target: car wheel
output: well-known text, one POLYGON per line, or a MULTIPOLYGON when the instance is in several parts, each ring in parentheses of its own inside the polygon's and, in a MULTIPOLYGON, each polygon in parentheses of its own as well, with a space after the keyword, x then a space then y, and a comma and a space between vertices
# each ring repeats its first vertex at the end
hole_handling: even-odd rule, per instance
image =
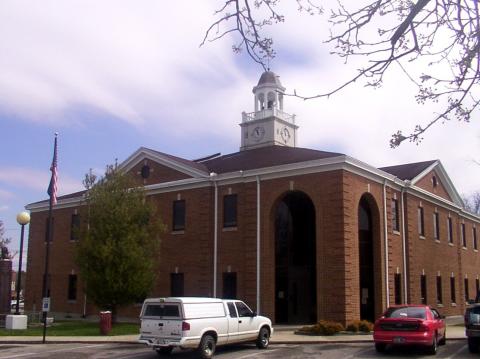
POLYGON ((468 337, 468 348, 470 353, 478 353, 479 351, 479 344, 476 338, 474 338, 468 337))
POLYGON ((376 351, 380 353, 384 353, 386 348, 386 345, 383 343, 375 343, 375 347, 376 351))
POLYGON ((262 327, 259 332, 258 337, 256 341, 256 346, 260 349, 265 349, 268 347, 269 343, 270 332, 269 331, 266 327, 262 327))
POLYGON ((216 345, 214 337, 211 335, 207 334, 202 337, 198 350, 201 359, 209 359, 213 357, 215 351, 216 345))
POLYGON ((170 355, 173 349, 173 347, 160 347, 160 348, 156 350, 158 355, 161 356, 165 356, 170 355))
POLYGON ((436 355, 438 350, 438 340, 437 335, 435 335, 433 341, 432 345, 428 347, 428 351, 427 349, 428 354, 432 355, 436 355))

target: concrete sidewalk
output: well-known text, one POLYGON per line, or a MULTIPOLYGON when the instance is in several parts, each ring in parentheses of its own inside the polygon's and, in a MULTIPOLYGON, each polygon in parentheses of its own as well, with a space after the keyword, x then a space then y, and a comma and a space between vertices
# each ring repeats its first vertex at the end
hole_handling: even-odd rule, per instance
MULTIPOLYGON (((326 343, 344 343, 367 342, 373 342, 373 336, 370 334, 348 334, 342 333, 331 336, 299 335, 294 332, 300 328, 296 326, 274 326, 274 333, 271 338, 271 344, 303 344, 326 343)), ((137 343, 138 335, 100 336, 67 337, 61 336, 49 336, 47 331, 46 343, 123 343, 128 344, 137 343)), ((464 317, 458 316, 447 318, 447 340, 459 340, 466 339, 464 326, 462 325, 464 317)), ((22 336, 4 336, 0 338, 0 344, 37 344, 42 343, 42 337, 22 336)))

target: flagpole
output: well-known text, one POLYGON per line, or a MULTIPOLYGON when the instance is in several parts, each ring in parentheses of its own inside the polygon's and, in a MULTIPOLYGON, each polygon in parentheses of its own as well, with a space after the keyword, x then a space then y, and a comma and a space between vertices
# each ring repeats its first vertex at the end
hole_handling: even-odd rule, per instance
POLYGON ((49 307, 50 298, 49 297, 49 266, 50 244, 53 238, 53 223, 52 208, 55 203, 56 205, 56 185, 57 147, 57 139, 58 133, 55 133, 54 148, 54 154, 51 167, 52 175, 48 191, 50 196, 48 217, 47 240, 46 245, 45 266, 43 280, 43 288, 42 292, 43 298, 42 302, 43 334, 43 338, 42 343, 45 344, 47 323, 47 318, 49 307), (48 304, 47 308, 44 308, 45 304, 44 303, 45 300, 48 300, 48 304))

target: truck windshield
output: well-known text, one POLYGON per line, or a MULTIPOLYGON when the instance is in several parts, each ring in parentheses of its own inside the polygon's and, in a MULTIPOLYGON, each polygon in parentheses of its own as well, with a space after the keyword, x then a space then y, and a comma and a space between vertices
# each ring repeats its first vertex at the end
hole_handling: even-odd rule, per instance
POLYGON ((143 315, 145 316, 158 317, 178 317, 180 316, 179 311, 179 306, 176 304, 155 304, 151 303, 153 304, 147 304, 143 315))

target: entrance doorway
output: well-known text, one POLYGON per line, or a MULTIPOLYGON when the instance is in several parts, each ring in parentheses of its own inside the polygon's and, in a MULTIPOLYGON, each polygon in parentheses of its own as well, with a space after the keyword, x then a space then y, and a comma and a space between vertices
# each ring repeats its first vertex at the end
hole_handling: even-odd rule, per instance
POLYGON ((363 196, 360 201, 358 211, 358 227, 359 249, 359 263, 360 285, 360 316, 361 320, 367 320, 373 322, 375 319, 375 296, 374 265, 374 253, 372 219, 372 209, 366 196, 363 196))
POLYGON ((275 322, 292 324, 317 322, 316 278, 316 250, 315 209, 313 203, 305 193, 298 191, 293 191, 286 194, 278 204, 275 210, 275 322))

